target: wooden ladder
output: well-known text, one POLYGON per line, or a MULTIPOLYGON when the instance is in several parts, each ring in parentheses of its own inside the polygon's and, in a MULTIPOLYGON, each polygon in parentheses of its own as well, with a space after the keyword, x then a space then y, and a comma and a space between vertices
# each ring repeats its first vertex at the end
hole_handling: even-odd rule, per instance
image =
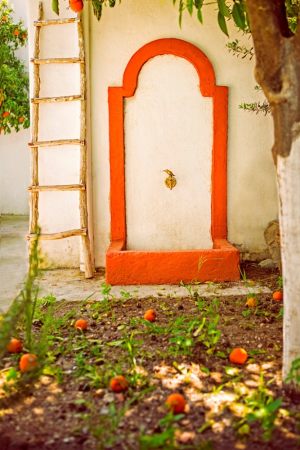
POLYGON ((88 227, 87 188, 87 155, 86 132, 86 81, 85 58, 83 28, 80 14, 75 18, 70 18, 43 20, 43 6, 40 2, 38 20, 34 22, 35 29, 34 44, 34 56, 31 60, 34 66, 33 73, 33 98, 31 99, 32 107, 32 141, 28 144, 32 152, 31 185, 28 189, 30 193, 30 229, 28 237, 31 240, 36 239, 38 231, 39 207, 39 192, 46 191, 79 191, 80 228, 47 234, 39 233, 39 239, 44 240, 53 240, 66 238, 74 236, 80 236, 82 241, 82 247, 84 256, 85 278, 91 278, 94 274, 94 265, 91 253, 91 246, 88 227), (76 145, 80 146, 80 179, 78 184, 55 185, 39 185, 39 147, 67 146, 68 145, 76 145), (42 103, 49 103, 68 102, 71 101, 80 101, 80 134, 79 139, 60 139, 48 141, 39 140, 39 105, 42 103), (52 97, 40 97, 40 66, 43 64, 80 64, 80 95, 52 97), (74 23, 77 27, 79 47, 79 56, 68 58, 56 58, 40 59, 40 35, 42 27, 74 23))

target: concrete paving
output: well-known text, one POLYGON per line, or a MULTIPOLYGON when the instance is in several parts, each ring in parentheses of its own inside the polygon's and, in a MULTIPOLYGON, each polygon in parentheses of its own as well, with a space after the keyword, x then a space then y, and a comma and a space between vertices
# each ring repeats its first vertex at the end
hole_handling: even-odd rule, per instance
MULTIPOLYGON (((26 274, 27 264, 27 248, 25 238, 28 228, 28 218, 23 216, 1 216, 0 222, 0 309, 5 310, 18 293, 21 287, 26 274)), ((113 286, 109 294, 116 298, 123 298, 129 296, 134 298, 161 297, 183 297, 191 294, 196 291, 203 297, 242 295, 265 293, 270 293, 270 288, 244 280, 236 283, 208 283, 196 284, 188 286, 168 285, 132 286, 113 286)), ((96 300, 104 299, 106 289, 104 272, 97 273, 93 279, 86 280, 83 273, 76 269, 43 270, 39 279, 40 297, 51 294, 58 300, 78 301, 88 298, 96 300)))
POLYGON ((22 287, 25 277, 27 269, 27 245, 25 237, 28 231, 28 216, 0 216, 0 310, 6 310, 14 298, 15 298, 22 287))
MULTIPOLYGON (((189 295, 194 292, 198 292, 200 296, 205 297, 240 295, 267 293, 271 292, 268 287, 253 283, 240 281, 233 283, 206 283, 183 286, 173 285, 159 285, 119 286, 113 286, 110 291, 110 295, 116 298, 123 298, 127 296, 140 299, 150 297, 183 297, 189 295)), ((97 273, 93 279, 86 280, 81 272, 75 269, 54 270, 44 271, 41 276, 39 282, 41 296, 51 294, 58 300, 82 300, 89 298, 92 300, 103 300, 106 288, 104 275, 97 273)))

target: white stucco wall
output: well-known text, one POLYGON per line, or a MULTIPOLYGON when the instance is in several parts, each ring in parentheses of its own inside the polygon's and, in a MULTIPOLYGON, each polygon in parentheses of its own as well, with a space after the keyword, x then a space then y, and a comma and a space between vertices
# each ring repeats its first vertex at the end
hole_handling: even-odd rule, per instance
POLYGON ((199 77, 194 67, 184 59, 170 55, 162 55, 152 59, 145 64, 140 72, 138 87, 134 96, 125 100, 125 150, 127 248, 134 250, 179 250, 201 248, 212 248, 211 229, 211 180, 213 115, 211 98, 202 97, 199 88, 199 77), (163 182, 168 175, 162 171, 170 168, 176 177, 177 183, 173 190, 169 190, 163 182), (182 115, 181 111, 184 104, 185 110, 182 115))
MULTIPOLYGON (((263 231, 269 221, 277 217, 277 205, 275 177, 271 155, 272 135, 271 118, 244 112, 237 107, 242 102, 251 102, 259 96, 253 89, 255 83, 253 75, 254 62, 239 59, 229 54, 225 47, 227 39, 219 30, 213 9, 207 11, 203 27, 196 19, 185 14, 181 30, 178 25, 178 13, 171 0, 126 0, 116 7, 105 9, 100 24, 87 10, 87 2, 85 8, 85 17, 87 44, 89 55, 91 121, 89 125, 92 161, 94 246, 96 266, 104 265, 106 251, 110 238, 109 185, 109 155, 107 86, 121 86, 123 73, 130 58, 142 45, 159 38, 174 37, 183 39, 199 47, 212 62, 216 74, 217 84, 229 86, 228 190, 228 237, 230 241, 254 252, 265 249, 263 231)), ((44 218, 42 224, 49 231, 67 228, 76 221, 76 202, 71 201, 69 193, 49 193, 42 207, 44 218), (59 200, 60 204, 59 215, 54 212, 59 200)), ((66 27, 52 27, 48 32, 45 43, 52 56, 74 55, 75 35, 68 35, 66 27)), ((74 238, 66 241, 48 242, 47 247, 48 257, 63 265, 76 265, 78 261, 78 240, 74 238)), ((73 127, 66 122, 70 114, 65 110, 60 117, 57 107, 44 116, 44 133, 55 132, 63 133, 76 132, 76 112, 74 109, 73 127)), ((58 177, 57 160, 61 160, 62 173, 67 168, 75 178, 78 159, 70 159, 70 152, 60 149, 55 156, 43 156, 49 160, 43 169, 45 177, 58 177)), ((62 93, 75 93, 71 84, 76 81, 75 67, 71 67, 72 74, 59 76, 55 68, 47 83, 47 91, 42 95, 51 95, 58 90, 62 93)), ((140 159, 134 157, 136 149, 129 150, 126 171, 130 171, 127 182, 128 192, 134 190, 135 172, 140 159)), ((28 0, 32 19, 36 18, 38 0, 28 0)), ((161 196, 163 187, 161 179, 159 184, 153 183, 153 198, 161 196)), ((50 1, 45 0, 46 18, 53 17, 50 8, 50 1)), ((128 219, 136 217, 139 206, 135 205, 135 213, 127 212, 128 219)), ((141 226, 147 229, 146 216, 141 215, 141 226)), ((179 112, 184 118, 189 112, 184 106, 179 112)), ((181 79, 185 77, 185 70, 192 70, 188 67, 179 71, 181 79)), ((157 169, 167 161, 156 161, 157 169)), ((62 8, 61 16, 72 14, 62 8)), ((126 103, 138 103, 138 97, 126 103)), ((137 237, 137 233, 132 227, 132 237, 137 237)), ((170 193, 164 188, 166 194, 176 194, 176 189, 170 193)), ((137 241, 133 246, 142 246, 137 241)), ((63 183, 70 182, 63 177, 63 183)), ((41 83, 46 80, 43 74, 41 83)))
MULTIPOLYGON (((30 159, 29 150, 27 144, 29 141, 30 131, 28 130, 22 130, 18 133, 14 132, 8 135, 0 134, 0 214, 28 214, 29 210, 28 201, 28 193, 27 188, 29 184, 29 169, 30 159)), ((27 17, 26 2, 23 0, 12 0, 10 2, 14 8, 14 17, 16 21, 22 19, 26 27, 28 23, 27 17)), ((18 55, 28 66, 28 46, 18 50, 18 55)))

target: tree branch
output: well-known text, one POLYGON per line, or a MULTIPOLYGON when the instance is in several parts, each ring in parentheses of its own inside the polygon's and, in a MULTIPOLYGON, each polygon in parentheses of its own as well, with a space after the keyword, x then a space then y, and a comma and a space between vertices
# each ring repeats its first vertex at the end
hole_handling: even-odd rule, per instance
POLYGON ((293 33, 289 30, 284 0, 246 0, 247 9, 249 17, 251 30, 254 43, 256 59, 256 79, 261 86, 270 104, 274 120, 274 125, 275 141, 273 149, 273 154, 275 162, 279 153, 282 156, 288 156, 290 152, 293 136, 292 129, 299 116, 299 94, 298 65, 299 55, 296 54, 296 47, 295 36, 292 39, 293 33))

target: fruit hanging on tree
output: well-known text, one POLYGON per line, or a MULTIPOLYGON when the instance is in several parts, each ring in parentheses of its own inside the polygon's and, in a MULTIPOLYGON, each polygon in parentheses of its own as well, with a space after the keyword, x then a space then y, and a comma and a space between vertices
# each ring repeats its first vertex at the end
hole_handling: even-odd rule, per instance
POLYGON ((69 5, 72 10, 73 11, 78 13, 82 11, 84 5, 83 4, 83 0, 69 0, 69 5))

